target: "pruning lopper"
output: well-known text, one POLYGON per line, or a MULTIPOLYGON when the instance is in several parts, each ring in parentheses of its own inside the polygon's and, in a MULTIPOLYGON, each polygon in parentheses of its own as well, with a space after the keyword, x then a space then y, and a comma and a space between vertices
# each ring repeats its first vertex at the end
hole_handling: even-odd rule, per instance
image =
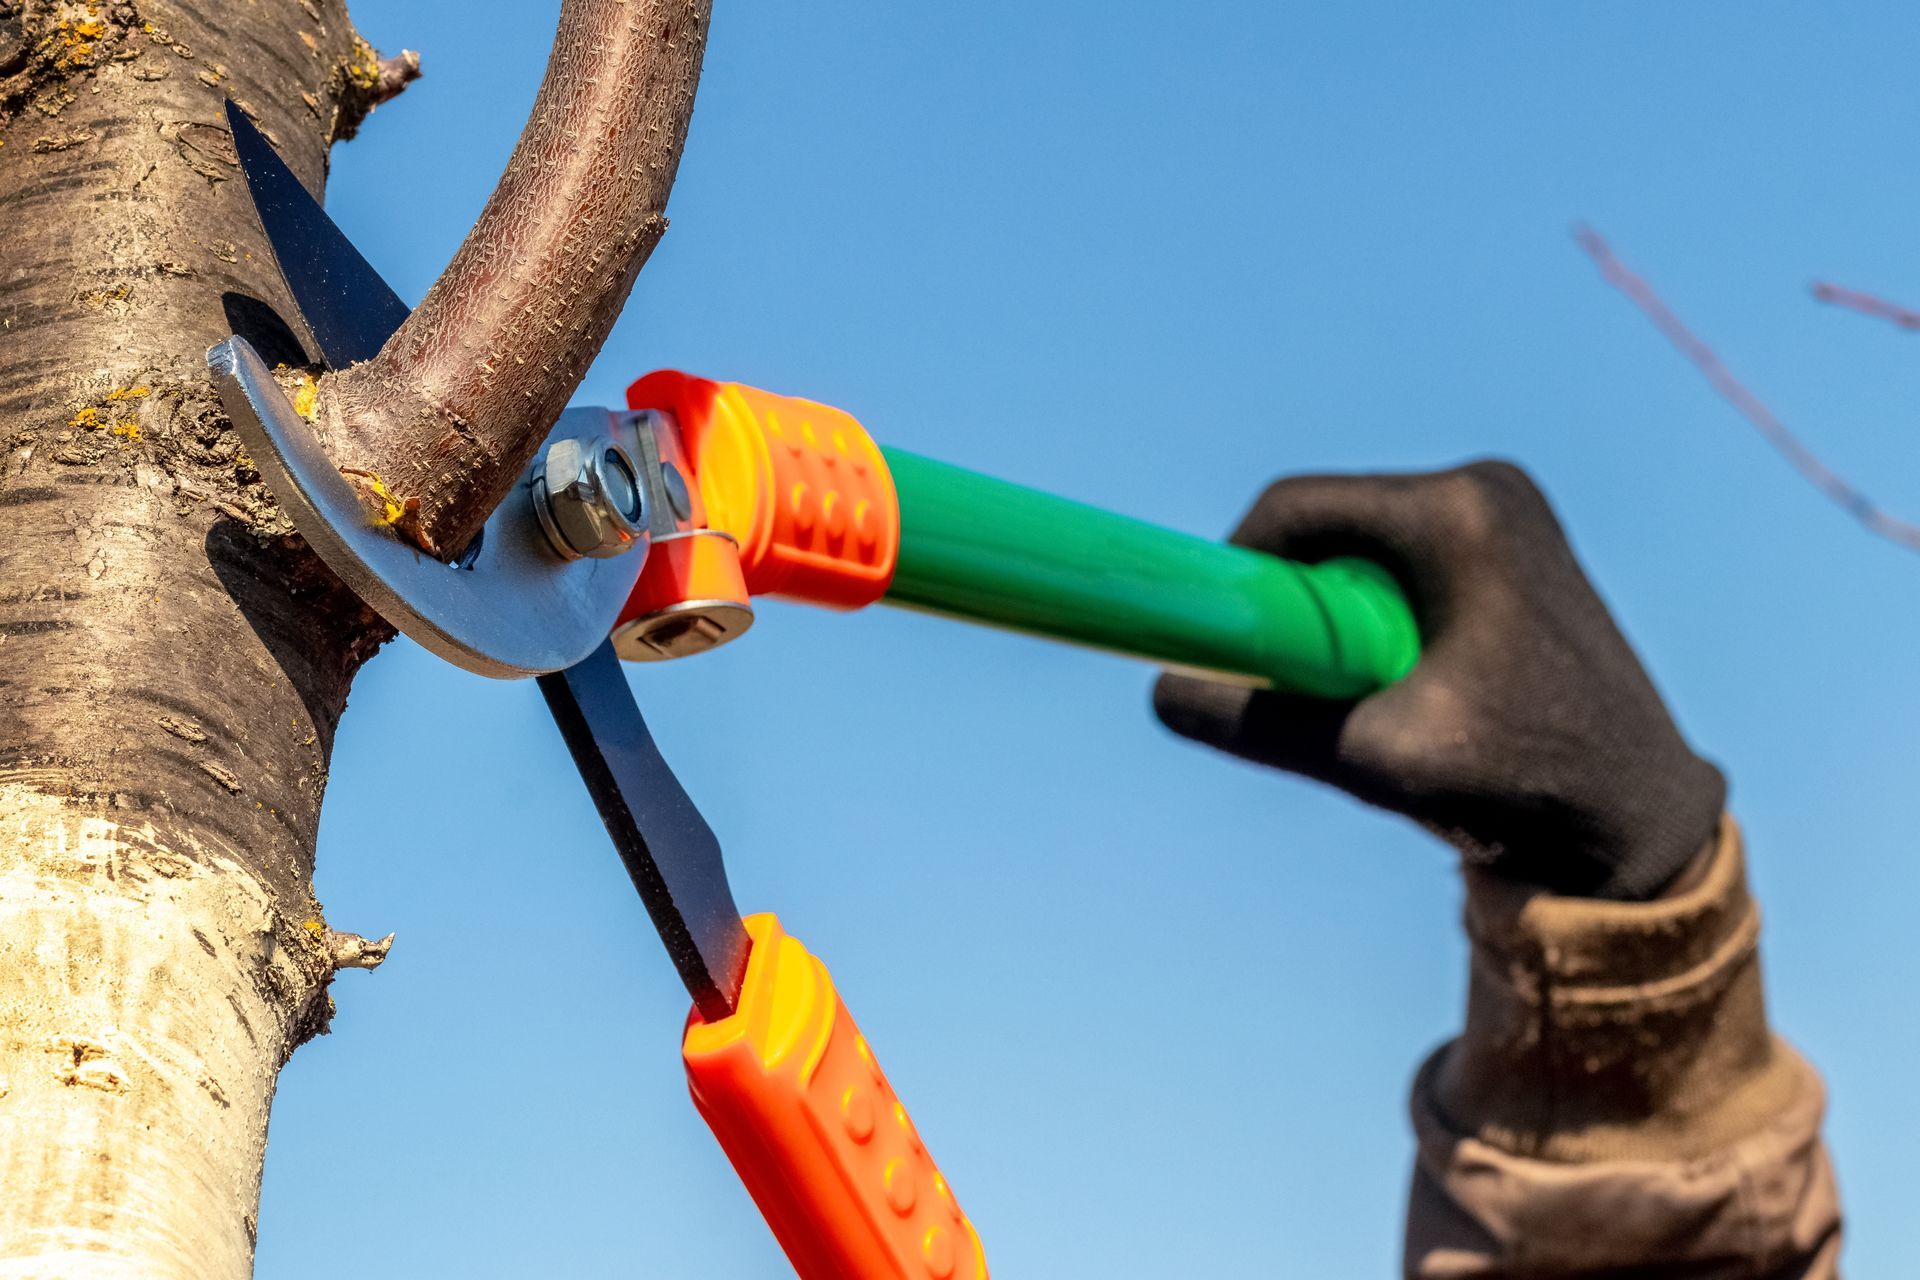
MULTIPOLYGON (((754 596, 777 596, 846 610, 884 602, 1084 644, 1270 687, 1337 698, 1357 697, 1399 679, 1418 657, 1418 636, 1405 600, 1383 569, 1354 559, 1306 565, 1201 540, 876 444, 853 416, 825 405, 669 370, 632 383, 626 412, 570 407, 476 541, 448 564, 427 557, 372 520, 253 347, 236 335, 207 354, 226 407, 257 467, 300 533, 339 576, 394 627, 458 666, 496 678, 534 676, 599 813, 693 1002, 681 1045, 693 1099, 803 1280, 986 1280, 985 1252, 821 963, 770 914, 739 916, 716 838, 656 747, 619 662, 679 659, 735 640, 752 626, 754 596)), ((227 105, 239 161, 281 270, 323 362, 336 370, 375 356, 409 310, 347 240, 243 113, 227 105)))

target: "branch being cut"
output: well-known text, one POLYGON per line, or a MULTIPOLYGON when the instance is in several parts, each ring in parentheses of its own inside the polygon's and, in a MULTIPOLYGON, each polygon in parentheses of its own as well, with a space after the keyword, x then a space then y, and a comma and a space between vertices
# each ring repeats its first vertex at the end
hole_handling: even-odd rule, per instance
POLYGON ((565 0, 544 82, 505 172, 469 237, 424 300, 375 359, 321 379, 317 420, 337 464, 367 492, 371 511, 400 514, 388 522, 432 554, 452 554, 464 546, 519 475, 596 356, 666 223, 664 211, 687 131, 703 56, 710 9, 707 0, 565 0))
POLYGON ((1893 516, 1874 504, 1866 495, 1825 465, 1758 397, 1734 376, 1712 349, 1689 329, 1645 281, 1625 267, 1602 237, 1588 226, 1576 225, 1573 236, 1601 272, 1602 278, 1629 298, 1682 355, 1698 369, 1717 393, 1737 410, 1800 473, 1871 532, 1909 550, 1920 551, 1920 527, 1893 516))

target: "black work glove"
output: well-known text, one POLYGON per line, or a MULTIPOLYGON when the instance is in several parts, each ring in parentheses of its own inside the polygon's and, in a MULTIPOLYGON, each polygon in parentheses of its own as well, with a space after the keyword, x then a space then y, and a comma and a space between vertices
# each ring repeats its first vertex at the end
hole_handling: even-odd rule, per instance
POLYGON ((1525 473, 1508 463, 1487 461, 1433 474, 1298 477, 1280 480, 1264 493, 1230 539, 1239 544, 1309 563, 1341 555, 1367 557, 1393 572, 1409 596, 1423 639, 1423 657, 1405 681, 1355 703, 1280 694, 1169 674, 1155 687, 1155 710, 1173 731, 1221 749, 1333 784, 1370 803, 1409 816, 1456 846, 1468 861, 1558 893, 1616 899, 1655 897, 1696 857, 1714 831, 1726 796, 1723 775, 1686 744, 1647 675, 1579 566, 1545 498, 1525 473))

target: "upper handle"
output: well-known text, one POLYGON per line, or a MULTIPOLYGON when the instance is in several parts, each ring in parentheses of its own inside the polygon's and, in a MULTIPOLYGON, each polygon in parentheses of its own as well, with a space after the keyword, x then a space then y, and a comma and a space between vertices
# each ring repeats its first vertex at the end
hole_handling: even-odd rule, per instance
MULTIPOLYGON (((845 609, 878 600, 1054 638, 1285 690, 1336 698, 1362 697, 1405 676, 1419 656, 1419 633, 1403 592, 1384 569, 1353 559, 1306 565, 1184 534, 898 450, 879 448, 850 414, 815 402, 663 370, 639 380, 628 390, 631 407, 665 411, 677 425, 713 528, 733 537, 745 594, 772 594, 845 609)), ((677 606, 688 592, 669 578, 664 562, 648 568, 621 624, 677 606)))
POLYGON ((1110 650, 1170 665, 1325 697, 1356 699, 1406 675, 1419 655, 1419 634, 1404 596, 1390 574, 1366 561, 1344 559, 1309 565, 1185 534, 897 450, 884 450, 899 495, 902 550, 885 598, 891 602, 1110 650))

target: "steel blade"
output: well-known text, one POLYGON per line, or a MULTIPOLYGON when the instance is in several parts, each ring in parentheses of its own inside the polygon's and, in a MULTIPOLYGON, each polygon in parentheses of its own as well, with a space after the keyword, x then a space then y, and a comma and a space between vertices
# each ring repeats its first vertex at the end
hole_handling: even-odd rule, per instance
POLYGON ((609 640, 571 669, 539 677, 540 688, 615 846, 701 1016, 711 1022, 730 1015, 736 1007, 750 943, 731 893, 718 840, 656 747, 609 640))
POLYGON ((229 99, 226 113, 238 158, 259 217, 283 277, 326 366, 337 370, 374 357, 411 311, 353 245, 283 161, 250 118, 229 99))

